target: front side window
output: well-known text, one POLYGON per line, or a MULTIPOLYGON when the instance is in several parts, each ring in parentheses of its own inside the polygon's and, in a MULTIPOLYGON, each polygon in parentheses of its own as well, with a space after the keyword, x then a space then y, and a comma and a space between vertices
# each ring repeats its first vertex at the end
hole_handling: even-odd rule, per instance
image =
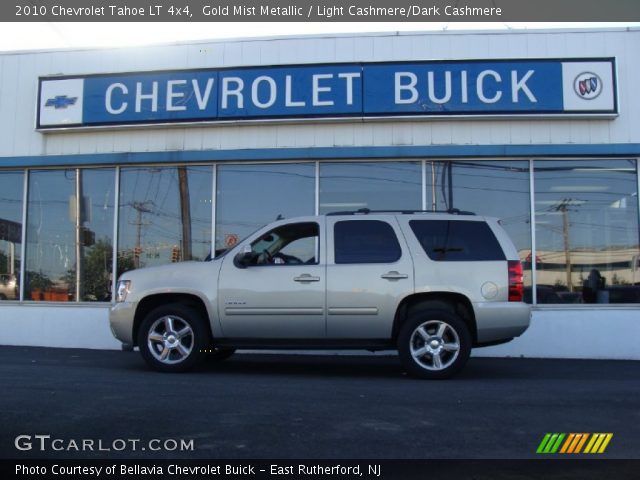
POLYGON ((303 223, 291 224, 278 227, 261 236, 251 244, 251 259, 246 265, 309 265, 318 264, 319 260, 318 250, 319 244, 319 228, 317 223, 307 222, 303 223))
POLYGON ((413 220, 408 223, 425 252, 431 260, 442 261, 484 261, 505 260, 504 254, 496 238, 488 225, 484 222, 470 221, 422 220, 413 220))
POLYGON ((339 221, 334 225, 335 264, 391 263, 395 262, 401 258, 401 249, 394 230, 388 223, 376 220, 366 220, 352 221, 339 221))

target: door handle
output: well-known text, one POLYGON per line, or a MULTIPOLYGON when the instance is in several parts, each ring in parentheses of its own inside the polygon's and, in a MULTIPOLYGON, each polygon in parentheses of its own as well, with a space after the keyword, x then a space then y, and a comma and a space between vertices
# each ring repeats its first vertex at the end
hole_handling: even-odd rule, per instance
POLYGON ((390 271, 385 274, 381 275, 381 278, 389 280, 394 280, 405 279, 409 278, 407 274, 402 274, 396 271, 390 271))
POLYGON ((320 277, 314 276, 309 275, 311 274, 301 274, 300 276, 294 277, 294 281, 302 283, 316 282, 320 281, 320 277))

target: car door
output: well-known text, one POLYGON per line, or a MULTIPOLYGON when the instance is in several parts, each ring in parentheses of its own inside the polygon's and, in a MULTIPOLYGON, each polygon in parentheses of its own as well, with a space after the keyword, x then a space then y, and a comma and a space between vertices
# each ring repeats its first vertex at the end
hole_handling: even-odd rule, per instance
POLYGON ((401 299, 414 291, 414 276, 412 260, 402 233, 394 216, 361 215, 350 218, 327 216, 328 248, 327 279, 327 338, 386 339, 390 337, 396 309, 401 299))
POLYGON ((224 337, 251 339, 284 338, 315 339, 324 338, 326 333, 325 314, 326 263, 324 259, 324 222, 315 220, 280 224, 243 242, 223 263, 219 277, 218 296, 218 305, 224 337), (238 262, 238 252, 244 250, 248 264, 244 265, 238 262))

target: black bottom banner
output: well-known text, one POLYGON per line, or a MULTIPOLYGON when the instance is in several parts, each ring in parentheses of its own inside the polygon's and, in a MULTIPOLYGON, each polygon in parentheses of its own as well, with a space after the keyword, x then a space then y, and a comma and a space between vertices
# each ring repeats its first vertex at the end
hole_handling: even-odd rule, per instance
POLYGON ((361 478, 374 479, 430 480, 441 479, 497 480, 504 479, 599 479, 608 478, 618 480, 640 478, 640 460, 574 459, 553 459, 508 460, 289 460, 176 460, 77 460, 0 460, 0 478, 49 479, 113 479, 136 478, 146 479, 183 478, 195 478, 253 479, 260 480, 281 478, 300 479, 336 478, 351 479, 361 478))

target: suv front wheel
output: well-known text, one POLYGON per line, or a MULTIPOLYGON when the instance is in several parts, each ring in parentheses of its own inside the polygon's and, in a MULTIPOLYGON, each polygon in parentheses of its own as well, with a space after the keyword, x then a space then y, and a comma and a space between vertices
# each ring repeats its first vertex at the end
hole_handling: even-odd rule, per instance
POLYGON ((403 325, 398 336, 398 350, 403 366, 409 374, 415 377, 427 379, 444 379, 455 375, 466 363, 469 357, 471 349, 471 337, 467 325, 455 314, 447 310, 432 309, 415 312, 403 325))
POLYGON ((138 344, 144 360, 154 369, 164 372, 181 372, 189 370, 196 366, 205 356, 204 351, 209 344, 209 335, 200 314, 193 308, 180 304, 171 304, 158 307, 151 311, 142 322, 138 335, 138 344))

